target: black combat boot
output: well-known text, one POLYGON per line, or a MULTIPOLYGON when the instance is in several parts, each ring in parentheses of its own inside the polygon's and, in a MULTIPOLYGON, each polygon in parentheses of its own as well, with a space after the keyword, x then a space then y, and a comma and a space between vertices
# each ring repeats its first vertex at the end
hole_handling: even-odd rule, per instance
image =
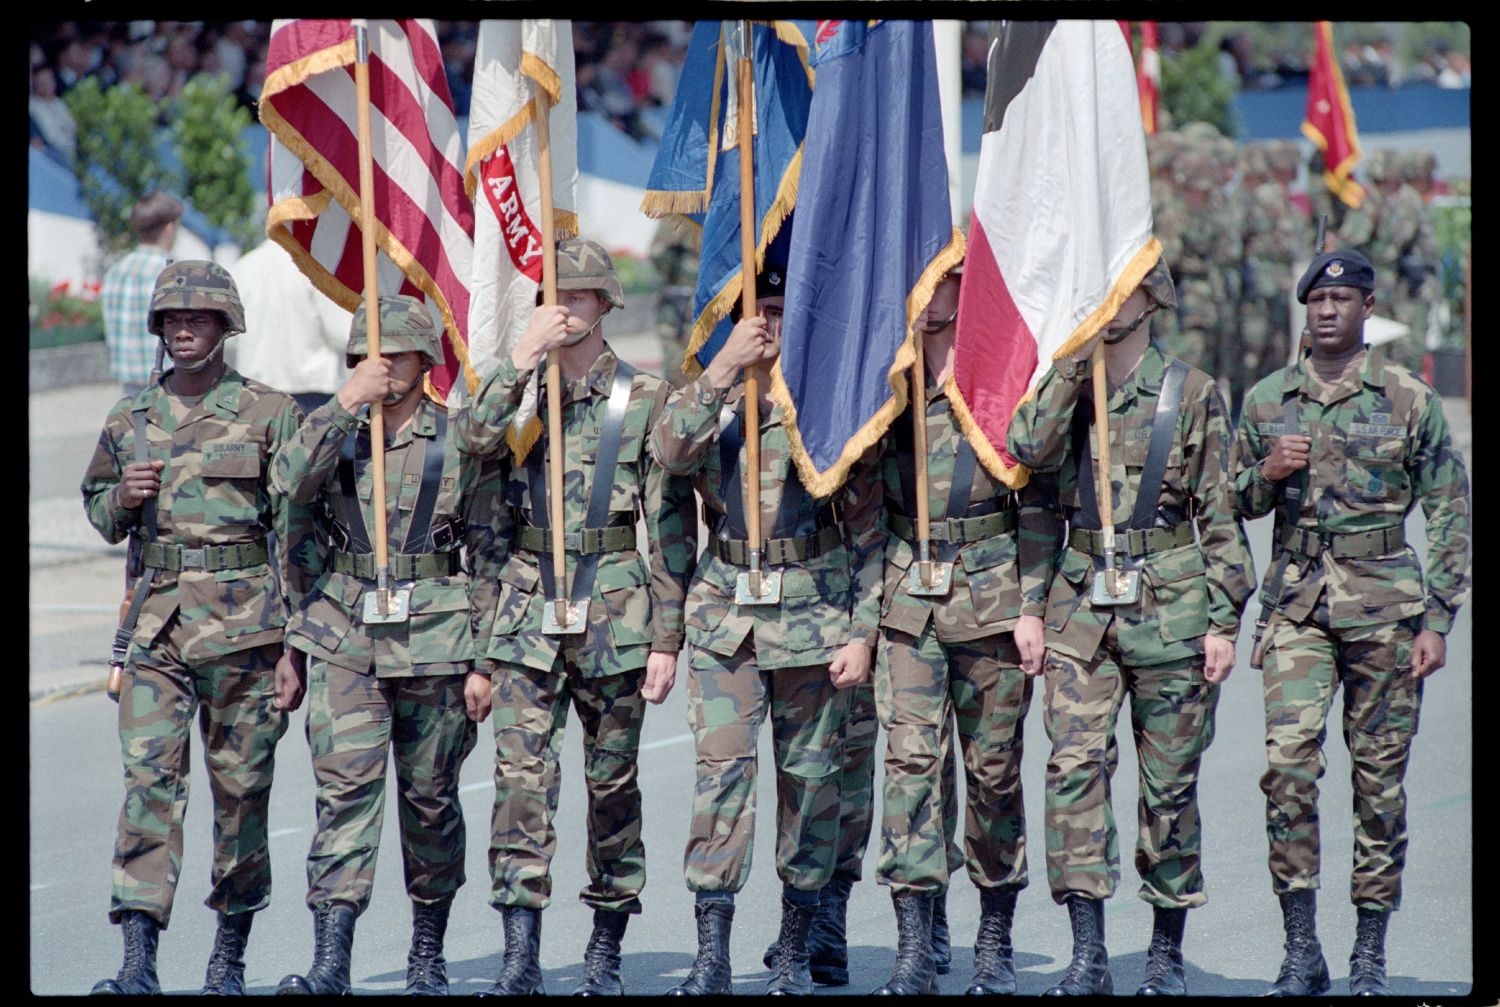
POLYGON ((91 995, 159 995, 161 991, 156 972, 156 957, 160 926, 155 920, 139 910, 123 910, 120 922, 124 945, 123 964, 116 978, 101 980, 91 989, 91 995))
POLYGON ((1167 908, 1155 906, 1153 932, 1148 952, 1146 972, 1142 984, 1136 992, 1141 996, 1186 996, 1185 973, 1181 949, 1187 912, 1187 908, 1167 908))
POLYGON ((352 993, 350 979, 350 961, 356 916, 355 907, 339 902, 332 902, 317 907, 314 911, 314 948, 312 965, 305 976, 293 974, 283 978, 276 991, 278 995, 348 995, 352 993))
POLYGON ((412 939, 408 957, 405 995, 422 995, 447 996, 449 989, 443 947, 453 897, 450 896, 436 903, 428 904, 412 902, 412 939))
POLYGON ((921 893, 892 893, 898 928, 897 956, 893 974, 886 984, 873 991, 872 995, 936 995, 939 991, 931 947, 932 931, 932 896, 921 893))
POLYGON ((621 943, 629 918, 629 913, 595 908, 592 933, 584 953, 583 978, 574 995, 601 995, 624 996, 624 989, 621 974, 621 943))
POLYGON ((1104 938, 1104 922, 1103 901, 1075 895, 1066 900, 1073 937, 1073 956, 1067 971, 1059 983, 1045 991, 1044 996, 1112 995, 1113 990, 1104 938))
POLYGON ((817 902, 795 903, 783 896, 781 925, 777 943, 777 952, 772 967, 774 974, 767 989, 767 995, 812 995, 812 981, 807 941, 813 918, 818 906, 817 902))
POLYGON ((1312 889, 1301 889, 1282 894, 1279 898, 1283 915, 1286 938, 1284 946, 1286 954, 1276 981, 1268 992, 1268 996, 1317 996, 1326 993, 1330 987, 1329 972, 1315 930, 1316 892, 1312 889))
POLYGON ((931 944, 936 974, 945 975, 950 972, 952 959, 951 935, 946 913, 947 889, 940 889, 932 898, 932 933, 931 944))
POLYGON ((1018 890, 1009 886, 996 888, 980 888, 980 901, 981 912, 975 944, 975 974, 973 983, 966 991, 966 995, 1013 995, 1016 991, 1016 979, 1012 957, 1011 930, 1018 890))
MULTIPOLYGON (((848 899, 854 882, 850 877, 835 875, 820 892, 818 907, 808 934, 807 943, 812 980, 816 985, 843 986, 849 983, 846 928, 848 899)), ((764 953, 763 962, 767 969, 773 968, 778 942, 773 940, 764 953)))
POLYGON ((541 910, 522 906, 502 906, 501 910, 504 939, 504 950, 501 970, 495 982, 477 996, 492 996, 545 995, 539 961, 541 910))
POLYGON ((246 912, 232 915, 219 914, 214 944, 207 966, 204 983, 200 995, 244 996, 244 953, 253 921, 253 913, 246 912))
POLYGON ((1356 940, 1350 960, 1350 974, 1349 985, 1351 995, 1364 996, 1390 996, 1391 992, 1386 983, 1384 944, 1390 915, 1389 911, 1357 908, 1356 940))
POLYGON ((730 956, 730 936, 735 907, 731 900, 717 901, 697 901, 694 906, 697 929, 698 953, 689 974, 683 983, 669 991, 667 995, 728 995, 733 992, 730 956))

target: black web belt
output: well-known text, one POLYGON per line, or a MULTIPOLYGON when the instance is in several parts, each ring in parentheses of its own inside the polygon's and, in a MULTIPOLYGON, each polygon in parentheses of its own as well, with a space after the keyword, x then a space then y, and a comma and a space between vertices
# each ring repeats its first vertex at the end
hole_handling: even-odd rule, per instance
MULTIPOLYGON (((581 547, 584 535, 597 536, 600 543, 618 530, 607 525, 616 466, 635 368, 618 358, 614 378, 600 432, 584 527, 577 533, 564 533, 564 547, 567 548, 569 534, 578 534, 581 547)), ((524 534, 542 534, 547 549, 551 547, 550 517, 543 455, 563 448, 549 443, 546 452, 532 450, 526 463, 533 524, 521 530, 524 534)), ((591 599, 600 554, 608 549, 586 552, 580 547, 571 590, 567 596, 571 604, 578 604, 591 599)), ((541 580, 546 597, 551 600, 559 597, 553 567, 548 560, 539 564, 541 580)), ((634 538, 633 524, 629 531, 634 538)))

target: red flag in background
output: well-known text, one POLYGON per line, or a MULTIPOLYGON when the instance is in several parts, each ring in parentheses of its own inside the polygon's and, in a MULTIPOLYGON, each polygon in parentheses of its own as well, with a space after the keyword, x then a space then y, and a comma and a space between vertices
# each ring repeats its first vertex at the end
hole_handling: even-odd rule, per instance
POLYGON ((1354 114, 1333 45, 1331 21, 1320 21, 1315 24, 1316 47, 1314 64, 1310 69, 1307 107, 1301 130, 1322 152, 1325 182, 1332 193, 1350 207, 1359 207, 1364 195, 1363 188, 1350 176, 1360 156, 1354 114))
MULTIPOLYGON (((433 23, 425 19, 369 21, 371 133, 378 288, 382 292, 421 296, 444 329, 445 364, 428 374, 429 391, 444 399, 461 372, 471 393, 479 382, 469 366, 466 342, 474 223, 472 204, 464 189, 462 144, 433 23)), ((267 234, 288 249, 302 270, 324 294, 352 312, 360 305, 364 288, 356 98, 354 31, 349 19, 274 21, 259 115, 271 134, 267 234)))
POLYGON ((1138 56, 1136 77, 1145 135, 1154 135, 1159 131, 1160 79, 1160 60, 1157 22, 1153 21, 1138 22, 1141 34, 1141 44, 1138 56))

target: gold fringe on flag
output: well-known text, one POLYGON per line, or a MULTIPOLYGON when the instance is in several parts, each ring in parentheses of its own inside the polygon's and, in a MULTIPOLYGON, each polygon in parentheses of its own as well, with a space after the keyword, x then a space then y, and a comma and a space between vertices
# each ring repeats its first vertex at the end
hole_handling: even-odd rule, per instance
MULTIPOLYGON (((1080 323, 1053 354, 1050 361, 1038 361, 1038 367, 1050 366, 1052 362, 1074 355, 1114 318, 1124 303, 1134 292, 1161 256, 1161 243, 1153 236, 1127 263, 1103 302, 1080 323)), ((950 376, 945 385, 954 414, 964 435, 975 449, 976 457, 990 475, 1014 490, 1028 483, 1030 471, 1023 464, 1007 465, 977 423, 954 378, 950 376)), ((1017 402, 1017 406, 1029 399, 1033 393, 1029 391, 1017 402)))
POLYGON ((887 382, 894 394, 847 441, 838 459, 824 472, 817 471, 802 441, 797 424, 797 412, 778 360, 772 372, 770 396, 783 411, 783 424, 787 432, 798 475, 810 496, 828 497, 845 482, 852 467, 866 451, 876 447, 890 425, 905 410, 909 397, 908 379, 916 357, 914 329, 940 281, 965 258, 966 245, 962 230, 953 226, 949 241, 926 266, 906 298, 907 320, 905 336, 887 373, 887 382))
POLYGON ((544 430, 544 425, 539 415, 533 415, 519 432, 513 424, 506 429, 506 440, 514 456, 514 465, 523 465, 530 450, 539 440, 544 430))

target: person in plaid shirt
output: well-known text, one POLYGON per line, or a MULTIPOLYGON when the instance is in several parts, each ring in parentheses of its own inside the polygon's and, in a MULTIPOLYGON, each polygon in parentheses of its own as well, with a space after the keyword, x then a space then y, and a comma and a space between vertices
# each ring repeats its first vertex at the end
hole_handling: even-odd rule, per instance
POLYGON ((130 225, 140 244, 106 271, 101 290, 103 318, 112 376, 121 383, 125 396, 132 397, 140 392, 149 380, 159 339, 147 330, 148 307, 157 277, 171 261, 169 254, 176 237, 183 208, 179 200, 167 193, 151 192, 142 197, 131 210, 130 225))

